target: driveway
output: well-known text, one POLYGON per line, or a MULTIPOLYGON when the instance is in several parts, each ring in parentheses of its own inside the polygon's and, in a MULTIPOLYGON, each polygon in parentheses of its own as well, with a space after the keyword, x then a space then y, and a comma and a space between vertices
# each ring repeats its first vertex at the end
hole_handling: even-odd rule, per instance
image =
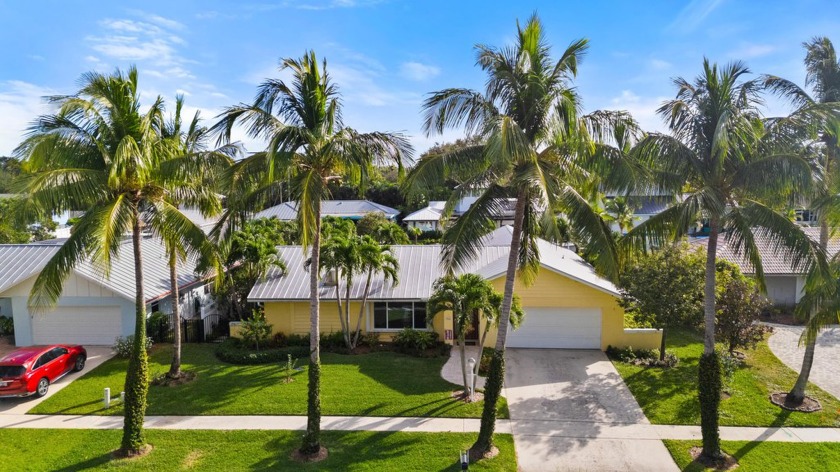
POLYGON ((590 350, 528 349, 507 349, 505 392, 508 403, 520 470, 524 472, 544 471, 674 471, 678 469, 660 439, 639 439, 639 425, 649 424, 641 409, 615 369, 603 352, 590 350))
MULTIPOLYGON (((822 331, 818 337, 812 368, 809 380, 835 397, 840 399, 840 327, 834 326, 822 331)), ((804 353, 804 347, 799 347, 799 339, 804 329, 800 326, 793 326, 772 324, 774 331, 768 341, 769 346, 774 355, 794 371, 799 372, 802 364, 804 353)))
POLYGON ((10 398, 0 399, 0 415, 15 415, 24 414, 31 409, 40 403, 64 388, 74 380, 89 372, 113 356, 113 352, 111 347, 103 346, 85 346, 88 354, 85 368, 80 372, 72 372, 60 379, 49 388, 47 395, 41 398, 30 397, 20 398, 10 398))

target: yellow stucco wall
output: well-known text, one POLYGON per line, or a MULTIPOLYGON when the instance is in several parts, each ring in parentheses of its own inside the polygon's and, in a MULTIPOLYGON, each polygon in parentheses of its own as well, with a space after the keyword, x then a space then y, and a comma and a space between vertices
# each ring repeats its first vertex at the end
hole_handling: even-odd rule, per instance
MULTIPOLYGON (((660 332, 634 332, 624 329, 624 310, 617 304, 617 298, 607 293, 558 274, 542 267, 533 285, 526 287, 517 279, 514 291, 521 299, 522 306, 526 309, 530 307, 585 308, 601 308, 602 318, 601 349, 606 349, 610 345, 621 347, 631 345, 635 348, 653 349, 659 347, 660 332)), ((274 332, 305 334, 309 332, 309 302, 265 302, 265 313, 267 321, 273 325, 274 332)), ((334 299, 321 303, 321 333, 327 333, 341 330, 337 307, 334 299)), ((452 340, 445 340, 445 331, 452 329, 452 314, 447 312, 435 316, 432 326, 441 339, 452 345, 452 340)), ((351 302, 351 321, 354 328, 359 309, 359 302, 351 302)), ((504 276, 490 281, 497 290, 502 291, 504 287, 504 276)), ((492 329, 488 335, 486 346, 494 346, 496 339, 496 330, 492 329)), ((382 332, 379 337, 383 341, 389 341, 394 332, 382 332)), ((368 320, 362 319, 362 331, 366 333, 368 320)), ((373 303, 369 303, 370 310, 373 303)))

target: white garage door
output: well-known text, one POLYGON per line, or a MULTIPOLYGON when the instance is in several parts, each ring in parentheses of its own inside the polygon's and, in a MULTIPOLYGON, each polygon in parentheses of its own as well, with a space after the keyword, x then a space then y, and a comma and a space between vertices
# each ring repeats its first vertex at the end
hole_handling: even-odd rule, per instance
POLYGON ((525 308, 525 318, 519 329, 510 331, 507 340, 507 347, 524 348, 555 348, 578 349, 601 349, 601 310, 596 308, 525 308))
POLYGON ((35 314, 32 319, 33 339, 34 344, 55 344, 112 345, 116 337, 122 335, 122 321, 119 307, 114 306, 104 307, 59 307, 45 314, 35 314))

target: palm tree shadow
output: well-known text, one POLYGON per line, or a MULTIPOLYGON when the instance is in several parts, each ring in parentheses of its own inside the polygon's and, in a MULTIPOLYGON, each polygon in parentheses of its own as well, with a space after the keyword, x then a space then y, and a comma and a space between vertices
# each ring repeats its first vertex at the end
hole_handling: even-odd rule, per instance
POLYGON ((786 410, 781 410, 772 423, 759 437, 754 440, 749 442, 737 451, 732 454, 739 462, 742 458, 753 450, 753 449, 766 440, 774 433, 776 428, 780 428, 785 424, 792 413, 792 411, 786 410))

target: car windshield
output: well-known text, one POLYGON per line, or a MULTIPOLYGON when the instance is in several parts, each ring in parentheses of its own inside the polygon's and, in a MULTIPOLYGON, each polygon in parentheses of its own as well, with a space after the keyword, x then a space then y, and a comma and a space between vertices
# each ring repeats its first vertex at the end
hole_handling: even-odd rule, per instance
POLYGON ((21 366, 0 366, 0 378, 17 377, 22 376, 25 372, 25 367, 21 366))

